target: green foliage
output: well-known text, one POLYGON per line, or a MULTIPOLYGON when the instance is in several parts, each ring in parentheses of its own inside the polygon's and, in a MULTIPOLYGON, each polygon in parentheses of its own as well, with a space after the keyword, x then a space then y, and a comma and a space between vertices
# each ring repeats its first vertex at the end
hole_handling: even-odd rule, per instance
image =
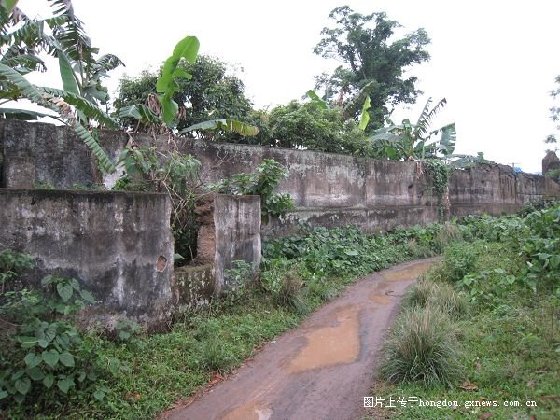
POLYGON ((521 246, 521 252, 526 261, 527 266, 526 271, 526 283, 536 292, 554 293, 558 297, 560 297, 560 204, 556 206, 534 212, 528 215, 525 219, 525 223, 531 233, 523 242, 521 246))
POLYGON ((83 336, 70 321, 70 317, 93 301, 93 296, 87 291, 81 288, 77 280, 52 275, 44 278, 41 282, 42 290, 14 289, 17 284, 17 278, 22 271, 32 267, 34 261, 28 256, 5 250, 0 255, 0 276, 2 280, 2 293, 0 297, 0 322, 8 326, 0 338, 3 350, 0 360, 0 407, 17 407, 25 411, 24 403, 32 401, 34 405, 44 407, 63 403, 73 396, 84 393, 96 399, 102 399, 106 390, 102 380, 110 372, 116 374, 119 370, 119 362, 115 359, 102 360, 84 340, 83 336), (106 368, 106 361, 115 369, 106 368))
POLYGON ((213 119, 189 126, 180 133, 188 133, 193 131, 216 130, 221 130, 232 133, 236 133, 242 136, 254 136, 258 134, 259 130, 258 128, 238 120, 228 119, 213 119))
POLYGON ((381 366, 380 372, 383 378, 392 383, 405 382, 420 382, 426 386, 437 384, 451 385, 462 375, 461 366, 457 363, 460 357, 460 352, 456 327, 444 313, 431 305, 424 308, 409 309, 399 316, 391 330, 384 347, 384 359, 381 366))
POLYGON ((437 160, 423 160, 423 166, 429 179, 432 188, 436 195, 440 201, 445 193, 447 192, 449 179, 450 175, 450 170, 448 166, 443 161, 437 160))
POLYGON ((432 225, 424 228, 418 227, 407 230, 403 229, 387 235, 367 235, 355 227, 335 228, 329 229, 320 227, 312 229, 304 229, 302 234, 269 241, 263 246, 263 254, 266 259, 273 259, 282 258, 299 260, 308 271, 319 276, 341 275, 339 276, 358 275, 379 270, 397 262, 417 256, 417 248, 429 250, 432 256, 440 249, 441 243, 439 239, 440 228, 436 228, 432 225))
POLYGON ((302 266, 285 259, 275 259, 266 261, 263 265, 264 269, 261 275, 261 286, 266 293, 271 295, 274 303, 283 307, 302 313, 307 312, 308 308, 302 295, 304 283, 303 277, 306 277, 310 283, 309 275, 304 275, 305 271, 302 266))
POLYGON ((389 120, 390 125, 376 129, 370 137, 377 158, 393 160, 435 159, 439 154, 446 158, 452 156, 455 148, 456 131, 454 122, 435 130, 429 130, 431 121, 446 104, 445 97, 430 109, 432 101, 429 97, 416 123, 412 124, 409 119, 404 119, 400 125, 396 125, 389 120), (431 137, 441 132, 440 141, 429 143, 431 137))
POLYGON ((130 342, 134 340, 135 336, 141 332, 141 327, 134 321, 127 319, 121 319, 117 321, 115 327, 116 339, 120 342, 130 342))
MULTIPOLYGON (((255 128, 238 120, 248 118, 251 110, 251 104, 244 94, 244 83, 235 76, 228 75, 226 65, 217 59, 202 55, 193 62, 182 60, 177 63, 173 80, 174 91, 170 99, 178 106, 174 122, 178 132, 185 133, 195 132, 199 136, 206 138, 224 139, 228 141, 240 142, 246 136, 255 135, 255 128), (213 131, 212 135, 208 135, 208 130, 213 131)), ((137 131, 146 131, 160 124, 161 106, 160 102, 154 94, 158 79, 162 78, 162 70, 156 74, 145 71, 135 79, 125 78, 120 81, 118 97, 114 102, 117 114, 125 126, 136 126, 137 131)), ((170 81, 169 77, 162 80, 170 81)))
MULTIPOLYGON (((537 291, 538 296, 524 283, 525 263, 519 254, 520 247, 533 233, 520 231, 517 223, 525 224, 525 217, 469 219, 466 229, 473 229, 476 237, 485 237, 472 243, 453 244, 445 254, 443 264, 427 273, 427 279, 420 283, 403 303, 407 308, 413 305, 428 307, 429 296, 444 285, 447 289, 450 285, 445 283, 458 274, 448 271, 448 267, 457 267, 456 259, 473 247, 476 255, 461 279, 454 282, 455 294, 468 293, 469 317, 467 321, 454 321, 455 329, 461 329, 456 339, 463 346, 463 355, 454 362, 463 369, 461 381, 452 383, 452 388, 426 386, 421 383, 401 383, 395 386, 386 384, 372 394, 396 399, 401 396, 419 395, 424 401, 437 400, 458 401, 458 406, 446 412, 444 408, 422 407, 416 404, 390 410, 392 416, 419 419, 439 419, 443 417, 478 418, 491 416, 497 418, 511 418, 533 416, 540 418, 557 418, 560 414, 560 407, 549 399, 549 395, 557 395, 559 391, 557 360, 560 349, 560 331, 556 326, 560 300, 548 290, 537 291), (473 400, 497 401, 496 405, 484 408, 465 404, 473 400), (511 242, 506 231, 508 226, 520 236, 516 242, 511 242), (521 401, 520 407, 504 406, 503 401, 521 401), (528 400, 536 401, 536 406, 527 408, 524 404, 528 400), (500 226, 492 230, 492 224, 500 226), (486 229, 491 231, 487 236, 486 229)), ((554 225, 537 212, 532 217, 547 230, 554 225)), ((539 227, 535 227, 540 236, 546 236, 539 227)))
POLYGON ((179 88, 176 80, 182 78, 189 79, 193 76, 178 65, 182 59, 190 63, 194 63, 197 57, 200 44, 197 38, 193 36, 187 36, 178 42, 174 49, 173 54, 165 61, 156 84, 156 91, 160 94, 159 99, 161 106, 161 111, 162 119, 169 127, 174 123, 179 108, 173 97, 179 88))
POLYGON ((513 216, 498 218, 468 216, 463 222, 463 231, 465 238, 477 241, 472 244, 461 244, 447 250, 444 261, 446 276, 452 283, 458 283, 463 289, 468 290, 473 301, 484 301, 488 304, 494 300, 497 293, 487 289, 494 284, 499 284, 507 291, 513 284, 520 284, 538 294, 547 293, 560 294, 559 274, 560 270, 560 251, 558 226, 560 221, 560 206, 556 204, 532 212, 524 216, 513 216), (491 270, 477 270, 475 275, 467 275, 473 271, 479 261, 484 259, 492 247, 501 249, 504 254, 513 253, 521 257, 513 260, 524 265, 523 267, 502 265, 499 261, 495 261, 495 267, 491 270))
POLYGON ((268 136, 260 141, 261 143, 280 147, 315 150, 326 152, 364 155, 368 154, 369 145, 363 132, 354 121, 345 121, 339 108, 326 107, 324 103, 312 98, 312 101, 303 104, 293 101, 286 105, 273 108, 266 121, 268 136))
POLYGON ((12 251, 7 249, 0 252, 0 288, 3 292, 5 287, 10 281, 14 280, 19 273, 34 267, 34 259, 29 255, 12 251))
POLYGON ((286 177, 288 173, 287 169, 274 160, 269 159, 263 161, 257 168, 256 172, 249 174, 243 173, 234 175, 217 183, 208 186, 209 189, 218 193, 237 195, 259 195, 261 198, 261 208, 262 216, 266 218, 273 216, 277 217, 285 214, 293 208, 293 201, 288 194, 273 193, 275 189, 282 179, 286 177))
MULTIPOLYGON (((94 120, 109 127, 116 127, 116 122, 109 117, 98 107, 102 104, 106 104, 108 98, 107 89, 100 84, 107 72, 122 64, 116 56, 109 54, 95 60, 98 49, 92 47, 90 38, 84 32, 82 22, 75 16, 71 1, 51 0, 55 15, 52 19, 41 20, 29 19, 22 11, 16 8, 8 12, 4 5, 0 5, 0 98, 7 100, 26 99, 56 113, 48 115, 59 119, 74 129, 80 139, 91 149, 103 172, 110 172, 114 170, 112 163, 91 132, 85 128, 94 120), (63 90, 35 86, 27 81, 23 75, 35 70, 46 70, 45 63, 37 56, 41 52, 46 52, 58 58, 63 85, 63 90)), ((3 108, 0 112, 7 118, 26 118, 36 119, 45 115, 41 112, 23 111, 3 108)))
POLYGON ((121 190, 165 192, 169 194, 172 204, 171 226, 174 234, 175 242, 175 251, 183 258, 179 259, 183 265, 194 258, 196 250, 196 238, 198 227, 194 212, 198 179, 201 163, 190 155, 181 154, 174 150, 163 152, 158 151, 155 147, 143 147, 131 146, 123 149, 119 158, 119 163, 124 169, 124 175, 116 182, 115 189, 121 190))
POLYGON ((317 79, 317 88, 324 87, 326 99, 343 107, 346 103, 345 112, 347 116, 356 118, 360 115, 363 98, 359 101, 354 100, 361 90, 366 89, 363 93, 371 98, 370 116, 372 129, 380 128, 389 112, 388 107, 401 103, 414 103, 419 92, 415 88, 416 77, 405 78, 404 72, 410 65, 427 61, 430 57, 425 48, 430 42, 425 30, 420 29, 393 41, 395 30, 400 27, 399 22, 388 20, 385 13, 375 13, 364 15, 354 12, 348 5, 331 10, 329 16, 336 24, 331 28, 324 28, 321 33, 323 37, 315 48, 315 53, 324 57, 337 59, 343 62, 331 75, 324 74, 317 79))

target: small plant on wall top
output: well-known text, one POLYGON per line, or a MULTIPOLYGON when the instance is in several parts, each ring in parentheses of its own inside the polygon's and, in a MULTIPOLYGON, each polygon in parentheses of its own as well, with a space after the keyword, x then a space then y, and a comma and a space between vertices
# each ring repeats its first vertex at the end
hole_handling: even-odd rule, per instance
POLYGON ((289 194, 274 193, 275 189, 281 180, 286 177, 288 172, 286 168, 279 163, 271 159, 263 161, 257 168, 256 172, 248 174, 244 173, 237 174, 209 186, 210 190, 223 194, 242 195, 259 195, 261 198, 261 210, 263 218, 266 222, 271 215, 277 217, 285 214, 294 208, 293 200, 289 194))

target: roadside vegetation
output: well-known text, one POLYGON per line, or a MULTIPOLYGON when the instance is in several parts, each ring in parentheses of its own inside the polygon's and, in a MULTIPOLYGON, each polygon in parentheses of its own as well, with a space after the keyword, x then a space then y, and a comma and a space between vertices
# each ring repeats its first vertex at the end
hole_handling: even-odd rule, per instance
MULTIPOLYGON (((134 324, 121 323, 110 337, 100 332, 79 333, 72 327, 71 316, 75 307, 92 298, 70 279, 57 279, 44 282, 43 287, 33 292, 26 290, 3 292, 0 308, 0 322, 12 324, 12 330, 2 336, 2 358, 0 362, 0 406, 5 417, 22 418, 40 414, 46 418, 151 418, 180 399, 188 397, 206 384, 219 381, 258 349, 265 342, 299 323, 301 319, 327 301, 334 298, 361 275, 413 258, 436 255, 455 233, 455 227, 435 224, 379 235, 366 235, 355 228, 302 228, 301 234, 266 243, 260 279, 257 283, 238 282, 241 286, 223 298, 214 300, 209 307, 195 311, 188 310, 178 313, 170 331, 149 335, 141 333, 134 324)), ((7 291, 33 263, 26 256, 5 251, 2 255, 2 274, 7 291)), ((248 279, 250 267, 241 262, 226 275, 248 279)))
POLYGON ((409 291, 403 302, 402 311, 389 334, 384 351, 384 360, 372 395, 383 399, 373 411, 375 419, 379 416, 413 419, 468 418, 528 418, 551 419, 560 417, 560 384, 558 380, 560 347, 560 205, 556 204, 548 207, 527 209, 522 215, 497 218, 485 217, 468 217, 458 226, 462 239, 451 244, 443 253, 443 260, 409 291), (421 407, 417 400, 428 402, 457 402, 456 407, 421 407), (391 397, 396 403, 394 408, 385 407, 391 397), (397 401, 408 401, 406 408, 397 401))

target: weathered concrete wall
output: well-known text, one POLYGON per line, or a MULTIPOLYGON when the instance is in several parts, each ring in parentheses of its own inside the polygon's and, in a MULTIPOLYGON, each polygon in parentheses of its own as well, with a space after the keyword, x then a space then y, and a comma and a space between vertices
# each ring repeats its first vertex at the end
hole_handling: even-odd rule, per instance
POLYGON ((290 174, 279 186, 279 192, 288 192, 294 200, 297 209, 281 220, 275 220, 261 227, 266 236, 289 233, 301 219, 313 225, 334 226, 352 224, 371 231, 391 229, 396 226, 427 223, 438 219, 437 199, 432 195, 429 181, 423 172, 421 164, 414 162, 375 161, 350 156, 308 151, 197 141, 183 141, 184 151, 192 154, 202 161, 203 166, 202 179, 208 182, 213 182, 236 173, 251 171, 265 159, 274 159, 288 168, 290 174))
MULTIPOLYGON (((374 161, 350 156, 316 152, 182 139, 176 141, 182 150, 195 156, 203 163, 202 180, 212 182, 236 173, 253 171, 263 159, 274 159, 289 168, 289 177, 279 185, 279 191, 289 193, 294 199, 297 208, 285 218, 262 225, 262 233, 266 236, 289 233, 297 224, 297 220, 306 221, 312 225, 335 226, 353 224, 370 231, 385 230, 398 226, 428 223, 439 219, 438 200, 432 193, 429 182, 420 163, 406 162, 374 161)), ((67 128, 57 128, 44 124, 7 121, 0 128, 5 132, 0 137, 0 154, 4 153, 4 184, 13 187, 41 182, 61 187, 98 182, 99 176, 84 145, 67 128), (43 156, 52 156, 51 163, 43 156), (44 141, 53 136, 56 140, 44 141)), ((470 169, 455 171, 450 180, 449 208, 451 216, 459 216, 475 213, 501 214, 518 210, 524 203, 549 195, 560 195, 560 189, 557 184, 540 176, 513 173, 511 167, 500 165, 482 165, 470 169)), ((115 157, 128 140, 128 134, 103 131, 100 142, 109 148, 110 156, 115 157)), ((153 144, 154 139, 147 135, 134 135, 134 141, 140 145, 153 144)), ((169 143, 167 137, 157 138, 158 146, 165 148, 169 143)))
POLYGON ((193 309, 207 305, 214 295, 215 285, 215 268, 213 263, 201 265, 180 267, 175 270, 175 284, 174 288, 175 298, 179 311, 184 308, 193 309))
POLYGON ((214 205, 214 218, 216 247, 215 266, 215 284, 214 293, 219 294, 224 291, 238 286, 228 274, 228 270, 235 268, 235 260, 243 260, 251 265, 251 277, 255 277, 258 272, 261 256, 260 222, 261 218, 260 196, 238 196, 218 194, 215 198, 214 205))
POLYGON ((481 164, 475 167, 462 170, 457 170, 452 173, 449 184, 449 197, 451 205, 451 215, 459 217, 471 214, 483 214, 499 215, 515 212, 529 202, 537 200, 547 195, 545 188, 543 176, 524 174, 515 174, 510 166, 491 164, 481 164))
MULTIPOLYGON (((43 123, 32 123, 16 120, 0 120, 0 188, 33 188, 42 187, 62 189, 90 187, 103 184, 102 176, 97 169, 97 165, 89 149, 70 128, 43 123)), ((100 137, 100 141, 110 157, 115 160, 127 141, 126 133, 104 132, 100 137)))
POLYGON ((37 280, 52 272, 77 278, 84 287, 92 292, 99 303, 88 310, 88 315, 110 327, 117 318, 124 316, 134 319, 151 328, 165 322, 171 314, 173 299, 172 290, 174 243, 169 225, 171 206, 167 195, 161 194, 39 190, 16 190, 2 189, 0 193, 0 249, 8 248, 30 254, 37 259, 37 268, 31 277, 37 280))

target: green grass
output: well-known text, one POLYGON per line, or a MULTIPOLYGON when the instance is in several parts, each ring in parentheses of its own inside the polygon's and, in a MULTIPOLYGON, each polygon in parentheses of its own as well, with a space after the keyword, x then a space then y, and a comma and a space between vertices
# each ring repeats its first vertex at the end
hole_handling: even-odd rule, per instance
POLYGON ((557 323, 560 310, 560 302, 554 297, 543 298, 538 301, 520 299, 512 295, 510 300, 504 302, 494 310, 475 314, 466 322, 461 323, 462 334, 461 340, 465 345, 466 354, 455 362, 464 368, 462 378, 454 383, 452 387, 439 386, 427 387, 419 383, 405 383, 398 385, 380 383, 371 393, 385 398, 416 397, 426 401, 452 400, 459 403, 457 409, 426 407, 408 407, 385 410, 391 417, 407 419, 478 418, 485 413, 490 413, 493 419, 529 418, 532 414, 538 419, 560 419, 560 379, 559 375, 560 343, 559 325, 552 325, 554 315, 557 323), (466 401, 496 401, 499 407, 465 407, 466 401), (503 407, 503 401, 520 401, 523 406, 528 401, 536 401, 537 407, 503 407), (476 390, 465 390, 460 387, 469 384, 476 386, 476 390))
POLYGON ((435 306, 409 308, 398 317, 384 346, 385 357, 380 370, 381 376, 390 382, 419 381, 428 386, 437 383, 452 384, 461 374, 461 370, 455 361, 461 355, 458 345, 456 328, 447 315, 435 306))
POLYGON ((175 401, 193 394, 197 389, 210 381, 215 372, 225 374, 238 366, 264 342, 270 340, 282 332, 297 325, 299 320, 298 316, 284 309, 270 307, 264 311, 258 304, 243 308, 235 307, 217 314, 210 311, 189 317, 188 321, 175 324, 171 332, 140 337, 126 344, 118 344, 106 342, 102 351, 107 356, 117 357, 128 367, 110 387, 110 392, 105 401, 92 407, 92 401, 68 405, 63 411, 64 417, 79 418, 88 409, 88 417, 133 419, 150 418, 172 405, 175 401))
POLYGON ((259 288, 246 288, 224 301, 217 302, 205 309, 180 315, 170 332, 148 335, 140 335, 121 343, 107 340, 100 336, 92 335, 87 338, 88 342, 102 359, 119 358, 123 367, 115 378, 105 381, 108 392, 103 401, 96 401, 88 395, 81 393, 62 404, 55 401, 43 401, 34 405, 13 407, 3 415, 13 418, 28 418, 42 412, 41 418, 53 418, 76 419, 80 418, 150 419, 172 406, 174 402, 186 398, 211 381, 216 374, 225 375, 240 365, 263 344, 289 329, 296 327, 303 318, 326 301, 338 295, 355 278, 350 276, 325 278, 308 278, 297 295, 298 304, 294 306, 295 291, 286 292, 291 299, 281 300, 276 296, 259 288))
MULTIPOLYGON (((453 243, 444 251, 444 261, 428 273, 427 277, 408 292, 403 302, 403 314, 398 318, 388 341, 389 347, 385 354, 396 367, 402 367, 402 360, 394 356, 394 346, 421 347, 418 343, 410 344, 409 335, 414 328, 402 329, 409 320, 412 307, 415 312, 435 306, 455 308, 448 313, 462 316, 450 317, 459 333, 456 337, 463 349, 462 355, 456 356, 451 371, 460 370, 460 374, 449 384, 445 381, 426 381, 423 374, 394 376, 396 384, 384 380, 381 374, 371 392, 371 396, 397 401, 394 408, 379 407, 370 411, 370 418, 437 419, 448 418, 455 419, 560 419, 560 297, 531 287, 527 275, 535 271, 530 264, 526 264, 522 252, 526 238, 515 236, 520 246, 511 241, 510 226, 517 232, 522 221, 495 219, 502 241, 477 239, 491 231, 492 222, 485 217, 482 228, 471 220, 480 231, 470 242, 453 243), (398 400, 408 401, 411 397, 427 402, 457 402, 455 408, 422 406, 417 403, 402 406, 398 400), (518 402, 520 406, 505 406, 506 402, 518 402)), ((410 365, 405 365, 405 372, 414 372, 410 365)), ((528 238, 535 233, 525 232, 528 238)))

